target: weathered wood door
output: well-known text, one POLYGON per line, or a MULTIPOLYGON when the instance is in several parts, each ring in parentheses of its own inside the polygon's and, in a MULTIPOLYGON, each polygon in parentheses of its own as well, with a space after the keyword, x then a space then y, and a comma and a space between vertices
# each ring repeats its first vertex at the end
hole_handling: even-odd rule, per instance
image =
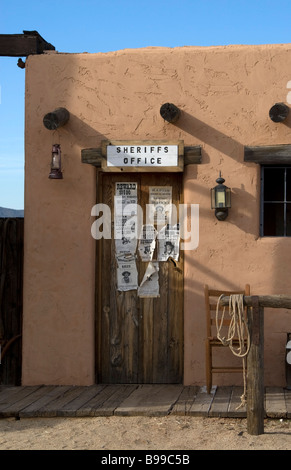
MULTIPOLYGON (((172 203, 179 209, 182 193, 182 175, 178 173, 173 174, 141 173, 120 174, 112 173, 99 173, 99 201, 111 208, 112 222, 112 239, 102 239, 98 241, 97 256, 98 269, 97 300, 98 307, 96 328, 97 362, 97 381, 104 383, 182 383, 183 379, 183 253, 180 249, 178 262, 162 261, 158 262, 159 270, 159 296, 154 298, 143 298, 139 296, 137 290, 119 291, 117 287, 116 247, 113 233, 114 225, 114 199, 116 188, 116 183, 129 182, 137 183, 137 202, 143 210, 145 218, 146 206, 149 202, 149 187, 172 187, 172 203)), ((137 249, 136 260, 139 286, 143 279, 148 263, 141 260, 137 249)), ((157 248, 153 255, 153 260, 157 259, 157 248)))

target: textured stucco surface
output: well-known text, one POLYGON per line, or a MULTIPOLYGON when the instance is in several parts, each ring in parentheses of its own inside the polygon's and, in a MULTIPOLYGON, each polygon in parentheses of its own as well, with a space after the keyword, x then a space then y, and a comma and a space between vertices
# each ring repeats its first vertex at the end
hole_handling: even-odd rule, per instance
MULTIPOLYGON (((290 144, 291 115, 284 123, 276 124, 269 119, 269 109, 277 102, 286 102, 288 90, 286 86, 291 77, 291 45, 162 48, 151 48, 92 54, 64 54, 52 53, 28 57, 26 64, 25 248, 23 350, 23 384, 75 384, 86 385, 94 383, 95 351, 94 339, 95 243, 91 236, 91 210, 96 198, 95 168, 81 163, 81 148, 99 147, 102 139, 145 140, 183 139, 186 146, 202 145, 202 164, 188 166, 184 173, 184 202, 200 204, 199 245, 196 250, 185 252, 185 269, 184 318, 185 325, 184 384, 205 384, 204 349, 205 323, 203 288, 204 282, 214 287, 232 289, 250 282, 252 294, 285 294, 290 292, 291 238, 259 238, 259 210, 260 176, 258 164, 244 163, 244 145, 290 144), (232 207, 226 222, 218 222, 210 206, 210 188, 214 186, 220 170, 232 191, 232 207), (47 130, 42 123, 43 115, 60 106, 67 107, 71 116, 67 125, 55 132, 47 130), (48 180, 52 143, 61 143, 65 179, 61 181, 48 180), (183 111, 180 120, 174 125, 164 122, 158 111, 164 102, 174 102, 183 111)), ((291 330, 291 317, 289 311, 265 309, 265 385, 285 385, 285 334, 291 330)), ((242 376, 217 376, 216 384, 242 383, 242 376)))

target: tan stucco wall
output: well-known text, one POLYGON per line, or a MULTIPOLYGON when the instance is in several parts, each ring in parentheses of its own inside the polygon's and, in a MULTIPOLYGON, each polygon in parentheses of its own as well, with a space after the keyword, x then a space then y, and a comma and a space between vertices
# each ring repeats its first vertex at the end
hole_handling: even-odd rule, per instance
MULTIPOLYGON (((25 250, 24 273, 23 374, 23 384, 94 384, 94 295, 95 245, 91 235, 91 209, 95 202, 95 168, 81 163, 81 148, 99 147, 102 139, 168 140, 183 139, 186 146, 202 145, 202 164, 187 166, 184 177, 184 202, 200 204, 199 247, 185 253, 185 341, 184 384, 205 384, 204 359, 205 320, 203 290, 204 283, 219 288, 238 288, 249 282, 253 294, 290 293, 291 238, 259 238, 259 165, 243 162, 244 145, 291 144, 290 117, 282 124, 271 122, 268 110, 277 102, 286 102, 288 82, 291 78, 291 45, 268 45, 266 46, 188 47, 171 49, 153 48, 94 54, 61 54, 53 53, 28 57, 26 64, 25 250), (214 186, 220 170, 232 192, 232 207, 226 222, 218 222, 210 208, 210 188, 214 186), (67 125, 54 133, 42 126, 43 115, 59 106, 67 107, 71 115, 67 125), (52 143, 61 143, 65 178, 61 181, 48 180, 52 143), (164 122, 158 112, 164 102, 174 102, 182 111, 181 119, 174 125, 164 122)), ((265 310, 265 385, 284 385, 286 332, 291 331, 291 317, 287 310, 265 310)), ((215 377, 217 384, 242 383, 242 376, 215 377)))

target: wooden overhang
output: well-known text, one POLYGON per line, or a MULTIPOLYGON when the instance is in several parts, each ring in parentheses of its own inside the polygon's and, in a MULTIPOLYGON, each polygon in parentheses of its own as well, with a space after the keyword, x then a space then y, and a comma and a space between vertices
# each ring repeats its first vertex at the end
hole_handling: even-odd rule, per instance
POLYGON ((37 54, 42 54, 46 50, 55 50, 54 46, 43 39, 40 34, 36 31, 23 31, 23 34, 0 34, 0 56, 22 57, 24 56, 26 57, 30 55, 37 54))
MULTIPOLYGON (((101 169, 102 165, 102 161, 106 158, 103 156, 102 147, 96 148, 87 148, 81 150, 81 157, 82 163, 90 164, 101 169)), ((184 165, 195 164, 200 164, 202 159, 201 150, 201 146, 184 146, 184 165)))
POLYGON ((281 144, 283 145, 265 146, 252 146, 244 148, 244 161, 253 163, 262 164, 270 164, 274 165, 279 164, 283 165, 286 164, 291 164, 291 144, 281 144))

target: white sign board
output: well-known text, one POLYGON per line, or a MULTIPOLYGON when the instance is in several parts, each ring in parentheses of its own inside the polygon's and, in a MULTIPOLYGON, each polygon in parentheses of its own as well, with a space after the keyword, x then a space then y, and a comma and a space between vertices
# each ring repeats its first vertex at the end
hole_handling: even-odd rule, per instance
POLYGON ((178 163, 178 145, 134 145, 107 145, 107 166, 110 167, 177 167, 178 163))

